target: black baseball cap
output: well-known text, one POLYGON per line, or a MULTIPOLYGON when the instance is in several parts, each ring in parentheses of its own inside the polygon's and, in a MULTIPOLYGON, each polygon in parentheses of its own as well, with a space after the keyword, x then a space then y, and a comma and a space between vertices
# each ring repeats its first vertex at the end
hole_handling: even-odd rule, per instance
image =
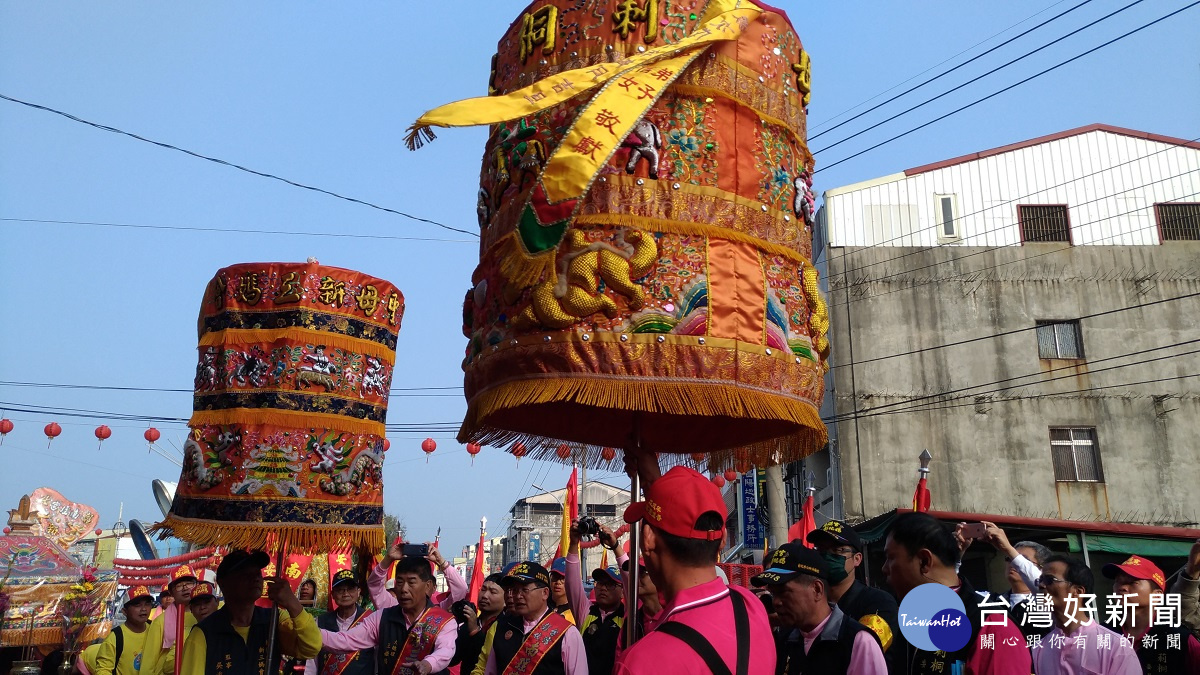
POLYGON ((330 586, 331 590, 340 585, 348 583, 358 587, 359 583, 359 580, 357 575, 351 570, 339 570, 334 576, 330 586))
POLYGON ((522 584, 534 583, 541 587, 550 587, 550 575, 546 568, 536 562, 521 562, 507 572, 501 582, 501 586, 509 586, 515 584, 522 584))
POLYGON ((260 570, 268 566, 270 562, 268 554, 262 551, 234 550, 225 555, 217 569, 216 574, 217 579, 223 578, 237 571, 250 567, 260 570))
POLYGON ((828 563, 820 553, 799 543, 788 543, 773 551, 762 573, 752 578, 751 583, 757 586, 779 585, 787 583, 799 575, 804 574, 824 580, 828 580, 828 563))
POLYGON ((842 520, 830 520, 819 529, 809 532, 806 538, 808 542, 816 545, 824 543, 832 543, 850 546, 858 552, 863 550, 862 541, 857 532, 842 520))

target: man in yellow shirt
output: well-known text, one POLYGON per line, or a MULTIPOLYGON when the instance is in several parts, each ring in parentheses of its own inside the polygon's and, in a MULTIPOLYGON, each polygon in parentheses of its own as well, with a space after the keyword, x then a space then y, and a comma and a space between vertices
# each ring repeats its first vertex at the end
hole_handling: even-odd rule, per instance
POLYGON ((144 643, 148 632, 147 627, 148 617, 154 605, 154 600, 149 590, 142 585, 129 589, 127 600, 124 605, 125 623, 114 628, 104 640, 96 656, 94 672, 98 675, 138 675, 141 664, 144 643))
POLYGON ((185 643, 181 673, 188 675, 250 675, 279 672, 282 652, 303 660, 316 657, 321 647, 321 634, 312 616, 306 613, 287 581, 278 577, 267 578, 269 598, 278 606, 268 609, 255 606, 255 601, 261 598, 264 579, 261 572, 269 563, 269 557, 264 552, 235 550, 226 555, 216 571, 217 581, 224 595, 225 605, 196 626, 185 643), (270 626, 273 621, 277 623, 276 652, 268 657, 267 644, 270 626))
POLYGON ((151 622, 145 640, 145 646, 139 675, 172 675, 175 671, 175 650, 177 637, 186 640, 188 633, 197 621, 188 609, 192 592, 197 582, 197 577, 192 568, 185 564, 172 571, 167 593, 172 600, 162 614, 151 622))

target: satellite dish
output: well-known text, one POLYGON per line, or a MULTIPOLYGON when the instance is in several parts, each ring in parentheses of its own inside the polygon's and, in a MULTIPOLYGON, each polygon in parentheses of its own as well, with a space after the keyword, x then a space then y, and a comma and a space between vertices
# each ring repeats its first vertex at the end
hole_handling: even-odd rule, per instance
POLYGON ((160 479, 154 479, 152 482, 152 489, 154 497, 164 517, 169 513, 177 487, 177 483, 164 481, 160 479))
POLYGON ((146 529, 140 521, 133 519, 129 521, 129 533, 135 547, 142 560, 155 560, 158 556, 155 547, 146 532, 146 529))

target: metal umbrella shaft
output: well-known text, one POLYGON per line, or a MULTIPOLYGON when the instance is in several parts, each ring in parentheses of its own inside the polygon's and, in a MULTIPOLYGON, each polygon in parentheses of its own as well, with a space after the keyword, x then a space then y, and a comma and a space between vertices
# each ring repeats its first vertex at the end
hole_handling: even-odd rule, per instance
MULTIPOLYGON (((638 639, 637 630, 637 621, 639 610, 637 605, 640 574, 639 554, 641 521, 630 525, 629 536, 629 577, 626 583, 625 596, 626 617, 623 628, 625 635, 625 642, 626 648, 633 645, 638 639)), ((636 470, 631 477, 630 503, 640 500, 640 478, 636 470)))
MULTIPOLYGON (((278 628, 278 617, 279 607, 277 603, 272 603, 275 610, 275 615, 272 620, 269 627, 267 648, 268 668, 274 668, 275 658, 275 650, 278 628)), ((276 574, 280 574, 283 568, 285 543, 281 543, 277 549, 276 554, 275 566, 276 574)))

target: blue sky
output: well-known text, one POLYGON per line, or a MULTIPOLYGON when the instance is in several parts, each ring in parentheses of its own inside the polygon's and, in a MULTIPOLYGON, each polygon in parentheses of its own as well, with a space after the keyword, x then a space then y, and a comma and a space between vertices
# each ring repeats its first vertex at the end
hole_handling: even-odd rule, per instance
MULTIPOLYGON (((472 237, 241 172, 0 99, 0 218, 114 223, 148 228, 0 221, 0 381, 188 389, 195 367, 195 319, 203 286, 218 268, 238 262, 317 259, 389 279, 406 293, 407 306, 393 387, 461 386, 461 300, 479 252, 472 237), (251 229, 361 236, 314 236, 244 233, 251 229), (158 227, 239 230, 234 232, 170 230, 158 227)), ((425 108, 485 92, 490 57, 501 32, 523 9, 518 3, 84 3, 0 2, 0 93, 280 176, 472 231, 483 129, 445 130, 436 142, 414 154, 402 146, 403 131, 425 108)), ((1200 137, 1200 6, 1029 83, 816 176, 817 191, 1097 121, 1187 139, 1200 137)), ((782 2, 814 62, 810 130, 819 131, 853 107, 948 59, 933 75, 1080 2, 1019 0, 1012 2, 782 2)), ((158 519, 148 484, 152 478, 178 479, 178 467, 145 449, 142 423, 9 412, 17 427, 0 448, 0 508, 14 508, 19 496, 43 484, 97 508, 107 526, 123 501, 126 518, 158 519), (50 421, 62 423, 64 434, 47 450, 41 428, 50 421), (92 429, 103 422, 115 432, 98 452, 92 429)), ((485 449, 473 466, 451 433, 440 432, 438 451, 426 465, 417 433, 393 435, 385 471, 386 509, 404 518, 414 538, 430 538, 439 526, 449 551, 475 540, 480 515, 499 536, 507 508, 536 482, 550 489, 565 484, 566 470, 485 449)), ((1145 0, 1128 10, 991 77, 818 156, 818 169, 1182 7, 1191 0, 1145 0)), ((187 418, 189 394, 0 386, 0 402, 187 418)), ((1094 0, 1061 19, 940 81, 812 143, 814 150, 1049 41, 1129 3, 1094 0)), ((459 423, 465 405, 457 389, 391 399, 388 423, 459 423)), ((184 437, 182 425, 160 424, 164 448, 184 437)))

